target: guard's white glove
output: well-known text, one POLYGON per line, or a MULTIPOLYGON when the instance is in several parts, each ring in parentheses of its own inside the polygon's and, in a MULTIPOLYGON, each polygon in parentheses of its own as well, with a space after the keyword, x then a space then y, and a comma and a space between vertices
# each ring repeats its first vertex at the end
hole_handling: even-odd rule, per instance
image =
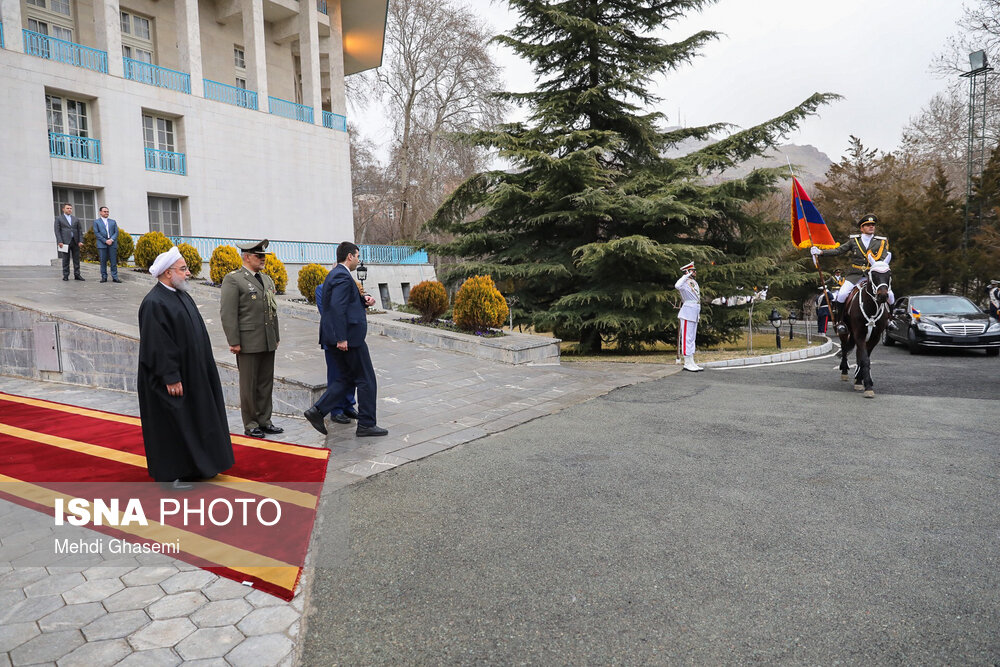
POLYGON ((811 254, 814 256, 818 256, 823 254, 823 250, 813 245, 810 249, 811 254))
POLYGON ((883 260, 887 266, 891 261, 892 257, 892 253, 891 252, 887 252, 883 260))

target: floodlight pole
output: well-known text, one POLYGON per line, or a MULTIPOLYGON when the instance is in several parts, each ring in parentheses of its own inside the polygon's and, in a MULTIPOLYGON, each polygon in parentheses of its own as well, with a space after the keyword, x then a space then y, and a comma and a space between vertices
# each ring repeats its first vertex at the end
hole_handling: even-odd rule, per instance
POLYGON ((984 50, 970 53, 970 71, 960 76, 969 80, 968 126, 967 131, 967 176, 966 201, 962 245, 963 255, 968 250, 970 239, 978 227, 982 212, 980 203, 973 218, 972 203, 974 181, 982 175, 985 159, 986 113, 988 74, 994 69, 988 65, 984 50))

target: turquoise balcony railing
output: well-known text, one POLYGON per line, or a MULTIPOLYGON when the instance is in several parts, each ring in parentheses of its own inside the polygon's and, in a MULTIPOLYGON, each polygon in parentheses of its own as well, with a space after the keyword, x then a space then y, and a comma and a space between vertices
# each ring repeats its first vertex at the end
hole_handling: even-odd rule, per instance
POLYGON ((204 78, 204 98, 236 106, 256 110, 258 109, 258 96, 257 92, 210 80, 204 78))
POLYGON ((181 175, 186 175, 186 158, 184 153, 175 152, 145 148, 145 156, 146 170, 163 172, 181 175))
POLYGON ((31 55, 64 63, 102 73, 108 73, 106 52, 44 35, 33 31, 23 30, 24 44, 25 53, 31 55))
POLYGON ((0 24, 0 49, 4 49, 3 25, 1 21, 0 24))
MULTIPOLYGON (((336 253, 337 243, 329 243, 271 240, 267 250, 274 253, 282 262, 298 264, 317 263, 331 267, 336 261, 336 253)), ((418 250, 408 246, 360 245, 361 257, 366 264, 397 264, 412 265, 429 263, 426 251, 418 250)), ((183 242, 194 246, 206 262, 217 246, 226 245, 234 247, 248 243, 250 239, 180 236, 170 236, 171 240, 176 244, 183 242)))
POLYGON ((323 127, 342 131, 346 131, 347 127, 347 120, 345 116, 323 110, 322 115, 323 127))
POLYGON ((53 132, 49 132, 50 155, 53 157, 101 164, 101 154, 100 141, 96 139, 53 132))
POLYGON ((125 78, 154 86, 191 94, 191 88, 190 75, 186 73, 172 70, 129 58, 123 57, 125 78))
POLYGON ((269 97, 269 113, 311 124, 314 122, 313 110, 311 107, 274 97, 269 97))
POLYGON ((328 15, 328 7, 327 0, 317 0, 317 10, 324 15, 328 15))

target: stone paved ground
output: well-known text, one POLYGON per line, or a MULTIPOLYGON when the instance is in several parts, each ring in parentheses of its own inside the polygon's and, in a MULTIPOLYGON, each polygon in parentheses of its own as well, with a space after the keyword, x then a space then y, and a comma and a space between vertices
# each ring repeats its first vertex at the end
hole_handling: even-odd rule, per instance
MULTIPOLYGON (((308 602, 310 560, 291 604, 164 556, 141 556, 134 560, 60 564, 52 553, 52 518, 0 501, 0 666, 43 663, 65 665, 170 665, 197 660, 201 664, 293 665, 301 611, 308 602)), ((283 416, 274 420, 287 431, 274 439, 328 448, 333 452, 313 540, 341 540, 347 496, 342 491, 354 482, 405 463, 560 410, 622 386, 677 373, 677 367, 631 364, 564 364, 560 366, 510 366, 375 336, 369 341, 379 381, 379 423, 391 430, 387 438, 356 439, 351 426, 329 425, 330 434, 324 438, 299 416, 283 416)), ((98 302, 106 318, 126 322, 138 306, 120 298, 113 304, 100 297, 119 287, 120 295, 144 292, 149 286, 61 282, 55 270, 16 271, 17 281, 5 267, 3 292, 21 285, 38 302, 53 301, 53 310, 73 307, 74 302, 98 302), (40 285, 37 272, 51 273, 57 286, 40 285)), ((124 414, 138 415, 135 395, 96 388, 40 382, 0 375, 0 390, 124 414)), ((286 362, 322 375, 323 360, 319 349, 302 350, 304 344, 285 348, 286 362)), ((286 317, 287 341, 312 341, 316 324, 286 317)), ((230 428, 239 434, 243 428, 237 410, 229 410, 230 428)))

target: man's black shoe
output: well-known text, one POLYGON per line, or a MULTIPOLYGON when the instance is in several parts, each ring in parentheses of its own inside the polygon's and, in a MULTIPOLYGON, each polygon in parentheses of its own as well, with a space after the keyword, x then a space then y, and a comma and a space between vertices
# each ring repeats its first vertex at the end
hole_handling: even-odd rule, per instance
POLYGON ((74 276, 74 279, 78 281, 85 281, 85 280, 82 276, 78 275, 74 276))
POLYGON ((283 428, 272 425, 261 426, 260 430, 267 434, 279 434, 284 432, 283 428))
POLYGON ((107 278, 102 278, 100 281, 100 283, 105 283, 107 282, 107 278))
POLYGON ((194 485, 193 484, 182 479, 177 479, 171 482, 161 482, 160 484, 162 488, 172 491, 188 491, 194 489, 194 485))
POLYGON ((342 424, 350 424, 351 422, 350 418, 344 413, 338 413, 331 416, 331 420, 337 423, 342 424))
POLYGON ((113 282, 116 283, 122 283, 122 281, 121 280, 117 278, 113 278, 113 282))
POLYGON ((63 281, 67 281, 69 280, 68 276, 64 276, 62 279, 63 281))
POLYGON ((352 408, 348 408, 343 410, 343 414, 349 418, 356 420, 359 418, 359 414, 356 409, 352 408))
POLYGON ((324 423, 323 414, 314 406, 304 412, 304 416, 315 429, 322 434, 326 435, 328 432, 324 423))
POLYGON ((259 438, 264 438, 264 431, 258 427, 253 428, 245 430, 245 435, 250 437, 259 438))
POLYGON ((356 436, 359 437, 380 436, 384 436, 388 434, 388 430, 377 425, 368 427, 359 425, 356 431, 356 436))

